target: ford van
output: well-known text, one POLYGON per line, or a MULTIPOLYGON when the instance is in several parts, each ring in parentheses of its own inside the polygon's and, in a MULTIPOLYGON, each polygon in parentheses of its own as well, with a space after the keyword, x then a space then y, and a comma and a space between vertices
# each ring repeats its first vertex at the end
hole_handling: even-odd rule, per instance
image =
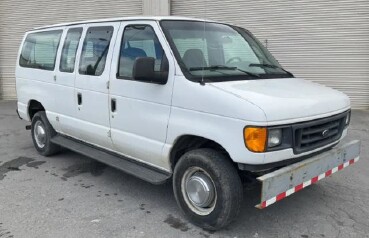
POLYGON ((360 141, 340 143, 346 135, 350 119, 350 100, 345 94, 322 85, 296 77, 279 63, 251 32, 241 27, 213 21, 176 17, 142 17, 122 18, 67 23, 42 27, 26 32, 19 51, 16 69, 17 111, 20 118, 29 122, 33 142, 36 149, 41 155, 50 156, 65 148, 87 156, 154 184, 172 181, 174 194, 180 208, 188 219, 195 224, 209 230, 220 229, 236 219, 243 200, 243 184, 253 183, 260 186, 260 202, 255 207, 262 209, 358 161, 360 149, 360 141))

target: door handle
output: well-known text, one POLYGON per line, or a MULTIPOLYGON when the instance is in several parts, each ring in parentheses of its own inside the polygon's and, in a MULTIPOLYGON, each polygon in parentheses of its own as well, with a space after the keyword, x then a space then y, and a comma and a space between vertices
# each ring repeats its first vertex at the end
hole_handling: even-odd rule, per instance
POLYGON ((111 101, 111 111, 114 112, 116 111, 116 99, 112 98, 111 101))
POLYGON ((82 94, 81 93, 77 93, 77 99, 78 105, 82 105, 82 94))

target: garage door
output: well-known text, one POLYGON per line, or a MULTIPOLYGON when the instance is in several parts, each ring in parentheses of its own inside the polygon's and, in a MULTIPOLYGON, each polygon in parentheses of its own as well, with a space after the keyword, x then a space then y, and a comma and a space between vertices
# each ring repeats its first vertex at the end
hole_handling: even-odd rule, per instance
POLYGON ((223 21, 241 26, 250 30, 263 42, 267 41, 268 48, 284 67, 298 76, 341 90, 350 96, 353 108, 369 108, 369 0, 338 0, 332 1, 310 0, 262 0, 258 1, 228 0, 199 1, 195 0, 172 0, 172 15, 176 15, 205 18, 215 20, 223 21))
POLYGON ((26 1, 22 0, 1 0, 0 3, 0 98, 7 99, 13 99, 16 97, 14 72, 19 45, 21 42, 24 32, 35 27, 66 22, 103 18, 122 17, 142 14, 142 0, 128 0, 120 1, 108 0, 102 1, 92 0, 86 1, 64 0, 30 0, 26 1))

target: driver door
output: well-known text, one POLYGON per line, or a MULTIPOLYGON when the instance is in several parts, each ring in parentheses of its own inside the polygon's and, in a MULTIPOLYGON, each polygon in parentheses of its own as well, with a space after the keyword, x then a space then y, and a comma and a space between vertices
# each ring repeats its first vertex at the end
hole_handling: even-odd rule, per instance
POLYGON ((169 48, 156 22, 154 21, 123 22, 118 35, 118 40, 114 51, 114 55, 112 63, 109 101, 110 103, 110 111, 111 133, 114 150, 126 156, 155 166, 164 167, 168 167, 168 162, 162 155, 162 150, 165 143, 168 123, 170 112, 171 100, 174 72, 174 67, 169 48), (137 57, 151 57, 155 59, 155 71, 164 73, 168 75, 167 82, 163 85, 145 81, 135 80, 132 76, 134 62, 137 57))

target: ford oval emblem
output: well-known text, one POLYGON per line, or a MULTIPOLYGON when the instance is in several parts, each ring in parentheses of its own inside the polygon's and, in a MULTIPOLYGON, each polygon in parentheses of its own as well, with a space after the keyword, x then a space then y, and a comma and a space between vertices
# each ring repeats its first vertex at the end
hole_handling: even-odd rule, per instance
POLYGON ((329 130, 327 129, 322 132, 322 136, 324 137, 328 136, 329 130))

